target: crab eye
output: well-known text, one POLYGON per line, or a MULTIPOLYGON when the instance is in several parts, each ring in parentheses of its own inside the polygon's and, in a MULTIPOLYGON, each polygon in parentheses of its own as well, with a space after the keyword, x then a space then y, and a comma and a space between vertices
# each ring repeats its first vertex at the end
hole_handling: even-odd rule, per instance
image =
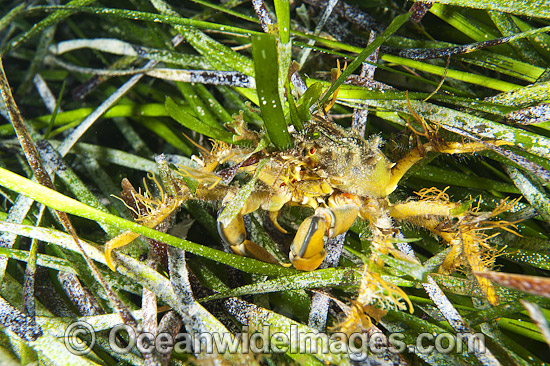
POLYGON ((312 132, 310 131, 307 135, 307 137, 311 139, 312 140, 318 139, 320 137, 320 133, 316 131, 312 132))
POLYGON ((313 147, 309 149, 309 153, 310 155, 314 155, 316 151, 317 150, 313 147))

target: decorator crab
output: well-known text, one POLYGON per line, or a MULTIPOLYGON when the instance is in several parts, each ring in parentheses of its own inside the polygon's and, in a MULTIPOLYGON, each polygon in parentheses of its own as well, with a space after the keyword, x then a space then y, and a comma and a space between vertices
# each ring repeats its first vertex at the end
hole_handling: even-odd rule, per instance
MULTIPOLYGON (((274 263, 279 263, 268 251, 248 238, 243 216, 260 209, 267 211, 274 226, 282 232, 286 232, 276 220, 279 212, 284 205, 309 206, 315 211, 298 226, 290 250, 289 258, 295 268, 307 271, 316 270, 326 257, 325 241, 347 231, 358 217, 368 221, 371 233, 372 253, 371 263, 383 265, 381 254, 388 254, 416 262, 393 246, 399 240, 396 222, 405 222, 427 229, 452 247, 440 268, 440 272, 450 272, 465 264, 477 272, 491 268, 495 256, 487 242, 488 236, 484 230, 511 225, 507 222, 492 222, 490 218, 510 208, 513 202, 505 202, 492 213, 481 213, 470 207, 472 203, 452 203, 445 192, 434 188, 421 190, 416 197, 402 202, 391 202, 388 197, 396 188, 406 172, 430 152, 451 154, 470 153, 486 149, 486 144, 501 145, 500 141, 474 142, 445 142, 418 116, 428 142, 419 142, 415 148, 394 164, 380 150, 381 139, 377 136, 366 140, 334 123, 321 111, 312 114, 311 119, 305 122, 303 129, 291 131, 295 146, 285 151, 268 151, 261 135, 246 128, 242 116, 236 116, 231 126, 239 146, 215 141, 211 151, 203 150, 202 157, 194 157, 195 167, 183 166, 175 172, 181 177, 171 177, 174 187, 155 200, 149 192, 143 194, 133 193, 137 207, 146 207, 138 213, 140 223, 152 227, 159 225, 182 203, 190 199, 221 201, 224 209, 217 221, 219 234, 235 253, 274 263), (233 182, 237 173, 244 173, 250 177, 247 184, 239 189, 233 182), (242 147, 241 140, 251 140, 256 148, 242 147)), ((400 298, 408 302, 406 295, 397 287, 387 284, 378 276, 370 274, 366 265, 358 298, 348 319, 364 319, 364 307, 372 303, 377 291, 388 292, 395 306, 403 308, 400 298)), ((105 253, 109 267, 116 269, 110 255, 113 249, 128 244, 137 234, 125 233, 107 243, 105 253)), ((478 282, 491 303, 496 304, 499 299, 488 280, 478 278, 478 282)))

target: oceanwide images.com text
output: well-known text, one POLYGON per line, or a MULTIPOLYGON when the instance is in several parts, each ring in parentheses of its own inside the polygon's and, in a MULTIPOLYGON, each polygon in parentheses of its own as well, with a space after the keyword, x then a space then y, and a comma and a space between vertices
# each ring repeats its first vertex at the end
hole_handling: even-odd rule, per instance
MULTIPOLYGON (((274 332, 269 325, 265 325, 258 331, 253 331, 245 326, 242 332, 235 335, 228 333, 202 333, 198 334, 180 333, 175 336, 168 333, 153 334, 145 332, 138 332, 129 326, 121 324, 109 330, 108 345, 115 353, 126 354, 136 349, 143 354, 155 352, 162 354, 181 353, 204 353, 208 354, 219 353, 253 353, 257 354, 284 353, 336 354, 349 353, 353 359, 364 358, 369 354, 390 352, 395 353, 410 352, 428 354, 435 352, 447 354, 453 352, 483 353, 485 349, 485 339, 483 334, 420 333, 414 338, 408 337, 403 333, 392 333, 386 336, 381 333, 375 333, 368 335, 364 333, 353 333, 349 335, 338 332, 330 334, 301 331, 297 325, 291 325, 287 332, 274 332)), ((67 348, 72 353, 82 355, 90 353, 97 340, 96 332, 91 324, 80 321, 68 326, 65 332, 64 341, 67 348)))

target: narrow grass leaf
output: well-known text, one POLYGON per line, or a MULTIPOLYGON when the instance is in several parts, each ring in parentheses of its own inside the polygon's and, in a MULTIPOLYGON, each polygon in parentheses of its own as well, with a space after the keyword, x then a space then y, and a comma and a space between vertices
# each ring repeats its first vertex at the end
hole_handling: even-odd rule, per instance
POLYGON ((479 51, 473 54, 467 54, 456 56, 461 61, 503 74, 532 83, 536 82, 538 78, 542 75, 545 69, 541 67, 523 62, 510 57, 491 52, 479 51))
POLYGON ((426 353, 415 347, 418 335, 422 330, 412 326, 410 329, 403 331, 403 322, 390 319, 394 312, 392 312, 379 322, 392 333, 399 333, 408 349, 409 346, 413 353, 419 358, 429 365, 445 365, 462 366, 471 365, 475 360, 468 355, 460 358, 458 355, 446 354, 435 351, 435 352, 426 353))
MULTIPOLYGON (((69 4, 61 6, 37 6, 33 8, 36 10, 52 11, 77 12, 91 13, 93 14, 118 18, 123 18, 158 23, 160 22, 176 26, 190 26, 202 29, 221 31, 244 35, 250 35, 257 32, 250 30, 228 25, 221 24, 192 19, 174 15, 166 15, 141 11, 125 9, 106 8, 81 6, 69 4)), ((88 0, 87 3, 92 2, 88 0)))
POLYGON ((526 308, 531 318, 537 326, 548 346, 550 347, 550 328, 547 320, 545 316, 540 307, 536 304, 523 299, 519 302, 526 308))
POLYGON ((194 87, 195 90, 211 113, 215 115, 218 120, 223 124, 231 122, 233 119, 230 113, 220 103, 203 84, 195 84, 194 87))
MULTIPOLYGON (((228 68, 241 72, 252 77, 254 76, 254 70, 253 65, 250 59, 234 51, 230 48, 208 36, 195 27, 200 28, 199 23, 191 19, 183 18, 166 3, 162 0, 152 0, 151 3, 163 16, 176 20, 183 20, 183 24, 173 23, 174 27, 190 44, 199 53, 208 60, 209 63, 217 69, 224 70, 228 68)), ((233 27, 229 28, 223 24, 208 23, 222 31, 234 31, 233 27)), ((244 29, 241 29, 246 36, 260 33, 244 29)), ((156 18, 160 14, 154 14, 153 22, 156 18)))
POLYGON ((21 13, 24 11, 27 4, 23 3, 21 3, 10 10, 0 18, 0 31, 3 31, 8 25, 12 24, 13 20, 21 13))
MULTIPOLYGON (((135 104, 119 105, 110 108, 103 116, 104 118, 127 117, 159 117, 168 115, 163 104, 157 103, 151 103, 142 105, 135 104)), ((60 126, 75 123, 79 123, 95 110, 92 108, 81 108, 57 113, 53 126, 60 126)), ((52 119, 52 114, 37 117, 27 121, 36 129, 48 126, 49 121, 52 119)), ((14 135, 12 124, 4 124, 0 126, 0 136, 14 135)), ((184 106, 183 109, 190 110, 189 106, 184 106)))
MULTIPOLYGON (((301 120, 299 116, 297 107, 296 102, 293 97, 290 97, 288 101, 289 109, 290 120, 292 124, 296 129, 296 130, 300 131, 304 128, 303 127, 301 120)), ((291 90, 290 83, 288 80, 286 83, 286 88, 287 90, 291 90)))
POLYGON ((39 325, 32 319, 7 302, 4 298, 0 297, 0 324, 8 329, 24 340, 29 341, 33 341, 39 338, 43 333, 39 325))
MULTIPOLYGON (((450 293, 468 297, 485 298, 485 296, 479 287, 479 286, 475 280, 453 277, 454 276, 443 275, 432 273, 430 275, 441 288, 450 293)), ((515 301, 518 296, 518 292, 516 291, 501 287, 495 289, 502 302, 507 301, 515 301)))
POLYGON ((146 75, 160 79, 176 81, 188 83, 199 83, 209 85, 221 85, 253 89, 255 88, 255 80, 251 77, 236 71, 197 70, 188 70, 165 68, 156 68, 145 72, 146 75))
MULTIPOLYGON (((67 166, 50 144, 44 140, 40 140, 36 144, 41 157, 46 165, 58 176, 76 197, 80 201, 101 211, 108 212, 106 208, 88 189, 82 181, 69 166, 67 166)), ((110 236, 116 235, 117 231, 108 226, 102 226, 103 230, 110 236)))
POLYGON ((65 7, 68 6, 84 6, 93 2, 93 0, 72 0, 65 6, 61 6, 54 13, 37 23, 31 28, 4 46, 0 53, 2 55, 13 49, 19 47, 23 43, 41 33, 49 27, 60 22, 75 12, 75 10, 70 10, 65 7))
POLYGON ((222 126, 217 127, 211 124, 206 123, 181 109, 179 105, 174 102, 172 98, 168 97, 166 99, 165 106, 167 111, 172 118, 185 127, 209 137, 229 143, 233 143, 233 136, 229 131, 222 129, 222 126))
POLYGON ((372 42, 352 61, 326 93, 320 102, 322 106, 332 95, 338 88, 363 62, 370 55, 388 38, 399 29, 402 25, 406 23, 412 14, 410 12, 395 17, 390 24, 382 34, 380 35, 372 42))
POLYGON ((548 94, 550 91, 550 81, 536 83, 531 85, 504 93, 502 93, 486 99, 486 101, 496 103, 512 106, 520 108, 530 106, 534 104, 542 102, 548 99, 548 94))
POLYGON ((511 332, 523 337, 529 338, 541 342, 545 342, 544 338, 540 332, 539 328, 534 324, 530 322, 525 321, 522 319, 516 319, 502 318, 497 321, 498 327, 508 332, 511 332))
POLYGON ((65 343, 58 338, 45 334, 45 335, 30 343, 29 346, 36 351, 40 358, 49 364, 55 366, 63 366, 67 365, 82 366, 97 366, 98 364, 85 357, 71 353, 65 343))
POLYGON ((179 248, 169 247, 168 252, 169 269, 170 277, 170 282, 172 289, 178 300, 176 309, 178 313, 187 315, 182 318, 186 330, 190 333, 196 336, 207 331, 208 328, 202 318, 212 317, 212 315, 201 314, 205 309, 197 303, 194 297, 189 280, 189 275, 185 258, 185 252, 179 248))
MULTIPOLYGON (((116 165, 133 169, 140 171, 158 173, 157 167, 154 161, 123 151, 85 143, 77 143, 70 153, 77 154, 86 157, 93 157, 100 161, 108 162, 116 165)), ((60 145, 60 142, 55 140, 49 140, 50 144, 55 148, 60 145)))
MULTIPOLYGON (((546 33, 542 33, 540 34, 534 35, 528 38, 531 44, 538 52, 542 56, 548 61, 550 58, 550 36, 546 33)), ((512 18, 515 23, 523 32, 534 29, 535 28, 528 23, 513 15, 512 18)))
POLYGON ((171 50, 151 48, 122 41, 118 39, 97 38, 95 39, 81 39, 62 41, 49 47, 49 52, 55 55, 60 55, 69 52, 81 49, 91 49, 123 56, 144 58, 161 62, 199 69, 208 69, 210 66, 204 57, 179 52, 175 52, 171 50))
MULTIPOLYGON (((54 269, 74 274, 76 274, 75 270, 72 268, 72 264, 66 260, 52 256, 43 254, 37 254, 37 264, 40 266, 54 269)), ((0 255, 23 262, 27 262, 29 259, 29 252, 21 250, 9 248, 0 247, 0 255)))
MULTIPOLYGON (((80 321, 85 322, 92 326, 96 332, 110 329, 120 325, 120 319, 117 314, 100 314, 102 315, 88 316, 82 316, 75 319, 73 318, 51 317, 37 317, 37 322, 50 336, 63 337, 65 333, 65 328, 75 321, 80 321)), ((135 310, 131 313, 136 319, 141 320, 142 318, 141 310, 135 310)))
POLYGON ((520 88, 520 85, 514 84, 506 81, 500 80, 482 75, 452 69, 448 69, 444 67, 414 60, 410 60, 402 57, 384 54, 380 58, 385 61, 390 62, 409 67, 422 71, 434 74, 440 76, 446 75, 446 77, 493 89, 500 91, 508 91, 520 88))
MULTIPOLYGON (((202 123, 210 126, 214 129, 224 130, 223 128, 216 119, 210 112, 201 99, 197 94, 194 87, 190 83, 186 82, 178 82, 176 85, 187 104, 190 106, 193 111, 192 115, 202 123)), ((170 100, 169 104, 173 107, 174 101, 170 100)), ((168 100, 166 100, 165 107, 168 102, 168 100)), ((174 112, 167 108, 171 113, 174 112)))
POLYGON ((289 0, 275 0, 274 2, 277 19, 278 30, 279 30, 280 41, 284 44, 288 43, 290 40, 290 19, 289 0))
MULTIPOLYGON (((482 138, 493 139, 508 141, 534 154, 548 158, 550 155, 550 139, 532 132, 499 123, 467 113, 429 103, 411 100, 412 109, 419 114, 425 119, 443 127, 448 126, 466 131, 482 138)), ((395 110, 407 113, 409 112, 409 107, 405 101, 386 101, 364 100, 363 103, 373 106, 395 110)))
POLYGON ((266 129, 268 135, 273 144, 280 150, 286 149, 292 146, 292 141, 288 132, 286 123, 280 98, 278 83, 278 64, 272 61, 278 59, 276 40, 274 36, 267 34, 252 37, 252 51, 254 60, 257 89, 259 104, 266 129))
POLYGON ((411 176, 436 182, 449 185, 454 185, 483 190, 492 190, 507 193, 517 194, 521 192, 517 188, 510 184, 500 182, 490 179, 478 177, 470 175, 467 176, 452 170, 439 168, 427 165, 411 173, 411 176))
POLYGON ((420 264, 412 262, 386 255, 380 253, 380 258, 391 267, 396 269, 403 273, 404 273, 412 277, 416 280, 423 281, 427 272, 426 268, 420 264))
MULTIPOLYGON (((508 42, 515 52, 523 61, 529 62, 535 65, 544 65, 545 61, 533 49, 527 39, 521 39, 508 42)), ((511 15, 495 11, 488 11, 489 16, 500 32, 503 36, 507 36, 518 33, 520 32, 519 28, 513 21, 511 15)))
POLYGON ((550 224, 550 200, 544 190, 540 182, 534 182, 523 174, 516 168, 508 165, 504 167, 510 177, 526 199, 537 211, 546 222, 550 224))
POLYGON ((520 15, 538 18, 550 18, 550 5, 545 1, 538 0, 522 1, 490 0, 437 0, 437 3, 463 7, 467 7, 479 9, 491 10, 520 15))
MULTIPOLYGON (((282 333, 286 335, 290 335, 286 341, 274 340, 282 346, 287 346, 281 349, 286 350, 286 354, 293 358, 300 356, 299 364, 313 364, 307 358, 313 356, 324 364, 351 365, 346 352, 342 353, 328 353, 322 352, 322 347, 310 348, 310 353, 299 354, 300 347, 299 340, 303 340, 307 337, 311 337, 312 343, 319 339, 330 347, 330 343, 335 342, 335 339, 329 338, 327 334, 319 333, 314 330, 291 319, 261 307, 236 298, 231 298, 226 301, 226 305, 230 314, 236 317, 238 321, 246 325, 252 330, 256 330, 259 332, 265 332, 270 339, 274 333, 282 333)), ((345 347, 341 351, 346 351, 345 347)))
POLYGON ((355 270, 348 268, 328 268, 310 272, 306 272, 291 276, 286 276, 266 281, 244 286, 221 293, 209 296, 200 300, 202 302, 229 297, 247 295, 303 289, 307 289, 337 286, 357 285, 358 277, 355 270))
POLYGON ((137 124, 141 125, 146 128, 177 149, 183 154, 189 156, 193 154, 193 149, 188 141, 184 140, 184 136, 177 132, 164 120, 153 118, 141 118, 136 120, 137 124))
POLYGON ((298 115, 302 122, 311 120, 311 107, 315 105, 319 100, 322 93, 323 83, 317 82, 308 87, 304 94, 300 97, 297 103, 297 109, 298 115))

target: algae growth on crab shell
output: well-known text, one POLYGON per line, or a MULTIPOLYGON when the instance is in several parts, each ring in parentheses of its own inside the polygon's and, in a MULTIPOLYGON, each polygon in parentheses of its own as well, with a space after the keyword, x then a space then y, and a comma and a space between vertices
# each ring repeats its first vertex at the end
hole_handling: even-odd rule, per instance
POLYGON ((383 197, 387 195, 386 190, 390 180, 392 164, 380 150, 381 137, 375 136, 367 141, 320 116, 314 116, 302 132, 294 135, 297 147, 294 156, 305 156, 304 161, 307 166, 312 168, 321 179, 326 179, 331 186, 347 193, 365 197, 383 197))

